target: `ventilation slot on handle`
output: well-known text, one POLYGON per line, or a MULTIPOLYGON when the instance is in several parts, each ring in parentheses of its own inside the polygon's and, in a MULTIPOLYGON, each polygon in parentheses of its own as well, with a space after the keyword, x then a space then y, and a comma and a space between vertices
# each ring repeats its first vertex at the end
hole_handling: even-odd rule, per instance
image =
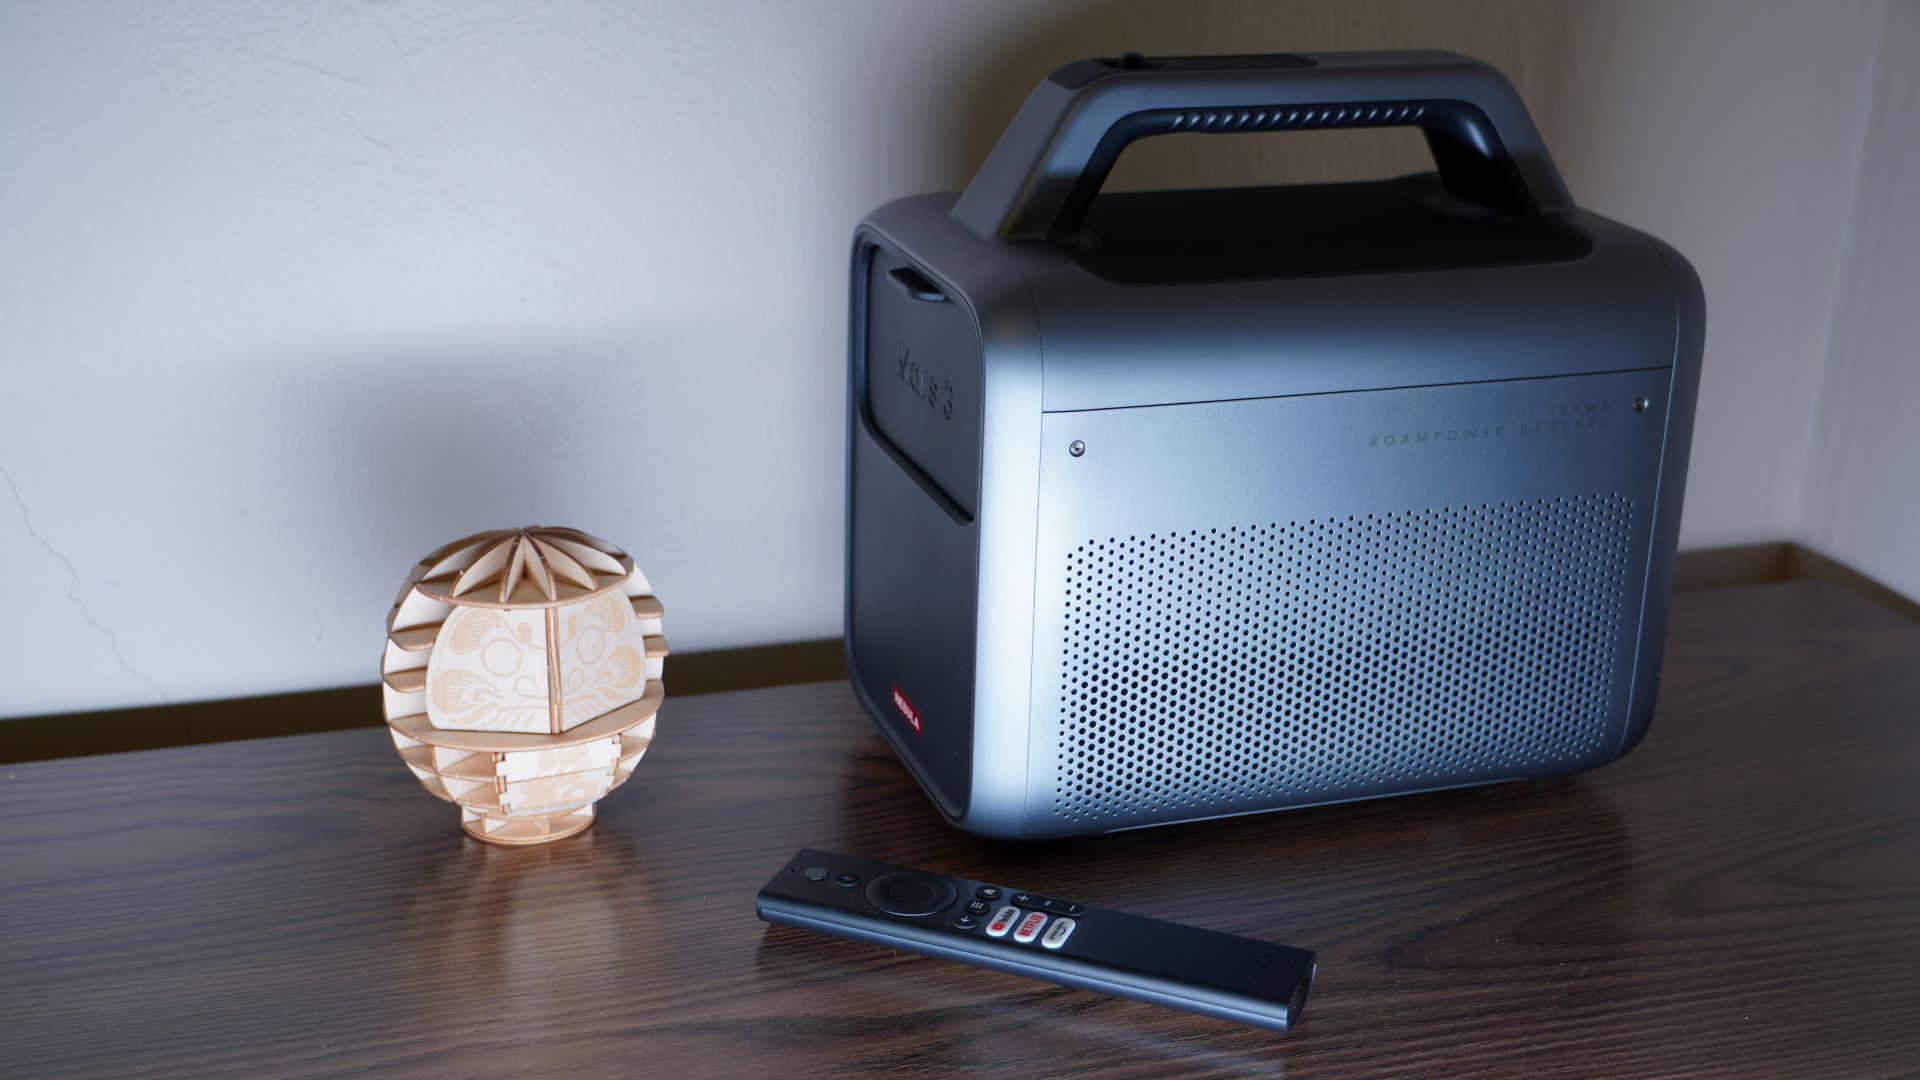
POLYGON ((1186 110, 1174 112, 1167 131, 1212 133, 1299 130, 1328 127, 1346 128, 1372 126, 1393 126, 1417 123, 1425 113, 1425 105, 1415 103, 1356 106, 1324 106, 1270 110, 1186 110))

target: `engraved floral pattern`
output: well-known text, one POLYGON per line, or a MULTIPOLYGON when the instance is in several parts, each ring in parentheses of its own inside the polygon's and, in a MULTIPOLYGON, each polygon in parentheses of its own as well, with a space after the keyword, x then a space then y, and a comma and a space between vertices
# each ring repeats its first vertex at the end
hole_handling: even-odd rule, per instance
POLYGON ((587 601, 559 608, 554 649, 561 691, 562 731, 571 728, 640 698, 645 692, 644 634, 627 598, 617 593, 604 593, 587 601))
POLYGON ((538 777, 507 785, 502 797, 502 809, 508 817, 534 816, 570 810, 590 803, 607 793, 612 784, 612 769, 538 777))
POLYGON ((460 606, 450 615, 435 642, 428 664, 426 703, 429 723, 441 729, 510 731, 544 733, 550 731, 549 679, 546 660, 545 613, 460 606))
POLYGON ((625 596, 613 591, 552 610, 555 632, 549 641, 546 610, 456 607, 437 637, 428 665, 427 713, 430 724, 445 729, 547 733, 555 730, 552 691, 557 674, 559 731, 569 730, 643 696, 645 689, 645 635, 625 596))

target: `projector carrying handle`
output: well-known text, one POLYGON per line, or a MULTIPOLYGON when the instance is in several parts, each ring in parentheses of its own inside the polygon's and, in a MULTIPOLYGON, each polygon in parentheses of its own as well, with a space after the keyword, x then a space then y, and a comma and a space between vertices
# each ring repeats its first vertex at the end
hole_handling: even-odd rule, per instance
POLYGON ((1571 200, 1518 93, 1497 70, 1467 57, 1436 50, 1367 53, 1085 60, 1061 68, 1038 86, 950 212, 961 224, 988 239, 1076 241, 1088 209, 1122 150, 1136 139, 1180 132, 1227 133, 1409 125, 1421 127, 1450 197, 1507 218, 1524 219, 1571 210, 1571 200))

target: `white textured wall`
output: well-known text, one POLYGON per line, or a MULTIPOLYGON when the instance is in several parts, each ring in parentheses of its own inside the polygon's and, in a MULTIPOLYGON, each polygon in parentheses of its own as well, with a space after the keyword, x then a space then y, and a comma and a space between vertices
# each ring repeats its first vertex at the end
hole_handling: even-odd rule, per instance
POLYGON ((1855 197, 1828 363, 1817 403, 1814 451, 1805 478, 1797 536, 1809 546, 1841 561, 1914 599, 1920 599, 1920 4, 1908 0, 1890 5, 1880 39, 1873 108, 1855 197))
MULTIPOLYGON (((1880 5, 1326 2, 716 2, 302 4, 286 0, 119 4, 14 1, 0 6, 0 617, 0 716, 370 682, 392 589, 417 555, 467 530, 531 522, 574 523, 633 550, 668 604, 668 632, 679 650, 833 635, 839 628, 845 240, 861 213, 893 195, 961 186, 1035 80, 1068 58, 1121 51, 1212 52, 1437 45, 1479 54, 1510 72, 1538 113, 1578 200, 1669 237, 1700 264, 1715 314, 1684 543, 1777 539, 1793 526, 1778 476, 1813 437, 1804 409, 1831 317, 1880 5)), ((1147 145, 1123 165, 1123 182, 1339 175, 1412 166, 1405 139, 1280 136, 1147 145)))
POLYGON ((1707 302, 1707 344, 1682 530, 1683 547, 1778 541, 1794 535, 1801 474, 1813 439, 1814 409, 1835 305, 1849 212, 1866 125, 1881 3, 1796 0, 1633 0, 1574 6, 1567 48, 1549 108, 1563 137, 1551 145, 1581 206, 1659 235, 1687 255, 1702 279, 1707 302))

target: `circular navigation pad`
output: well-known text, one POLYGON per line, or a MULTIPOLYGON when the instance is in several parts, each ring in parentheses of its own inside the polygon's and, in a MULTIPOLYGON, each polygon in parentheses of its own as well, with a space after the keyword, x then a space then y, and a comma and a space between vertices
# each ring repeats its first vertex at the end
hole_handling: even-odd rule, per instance
POLYGON ((902 916, 923 916, 942 911, 953 904, 957 894, 950 882, 941 877, 908 871, 887 873, 874 879, 866 890, 866 900, 881 911, 902 916))

